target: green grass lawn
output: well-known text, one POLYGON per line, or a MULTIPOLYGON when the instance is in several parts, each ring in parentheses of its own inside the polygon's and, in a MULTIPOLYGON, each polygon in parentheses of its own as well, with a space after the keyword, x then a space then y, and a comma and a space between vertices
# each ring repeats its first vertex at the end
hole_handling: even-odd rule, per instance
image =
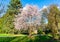
POLYGON ((27 35, 19 34, 18 35, 16 34, 17 35, 11 34, 0 34, 0 42, 16 42, 21 39, 18 38, 23 37, 25 37, 27 35))
POLYGON ((34 39, 32 39, 28 38, 28 35, 18 34, 19 35, 9 34, 0 34, 0 42, 60 42, 60 41, 55 40, 54 41, 52 37, 51 39, 51 37, 46 35, 40 36, 35 36, 34 39))

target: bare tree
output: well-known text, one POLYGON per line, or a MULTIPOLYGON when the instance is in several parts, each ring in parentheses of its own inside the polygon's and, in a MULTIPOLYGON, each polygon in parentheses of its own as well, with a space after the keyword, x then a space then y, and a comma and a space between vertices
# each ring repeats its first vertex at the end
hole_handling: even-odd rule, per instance
POLYGON ((0 1, 0 18, 1 16, 5 11, 5 6, 3 1, 5 1, 4 0, 0 1))

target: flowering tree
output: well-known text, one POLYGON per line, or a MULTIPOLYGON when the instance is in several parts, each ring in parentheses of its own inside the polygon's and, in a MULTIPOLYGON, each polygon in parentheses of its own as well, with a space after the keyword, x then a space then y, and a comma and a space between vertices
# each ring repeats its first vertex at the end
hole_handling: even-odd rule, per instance
POLYGON ((34 31, 36 32, 37 33, 37 28, 38 30, 37 25, 40 25, 41 23, 40 24, 41 20, 41 15, 39 11, 38 7, 30 5, 26 5, 21 11, 21 14, 16 15, 16 18, 13 20, 15 20, 14 24, 16 29, 22 30, 21 29, 27 30, 28 29, 29 29, 29 33, 31 36, 31 32, 34 31), (36 31, 35 31, 35 30, 36 30, 36 31))

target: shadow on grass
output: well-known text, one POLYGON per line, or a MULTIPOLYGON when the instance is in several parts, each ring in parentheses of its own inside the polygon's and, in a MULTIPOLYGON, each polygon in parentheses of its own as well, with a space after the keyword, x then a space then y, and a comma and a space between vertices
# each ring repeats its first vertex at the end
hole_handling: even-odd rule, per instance
POLYGON ((12 42, 60 42, 60 41, 56 40, 51 37, 45 35, 43 36, 35 36, 34 39, 31 39, 26 36, 24 37, 18 37, 11 41, 12 42))

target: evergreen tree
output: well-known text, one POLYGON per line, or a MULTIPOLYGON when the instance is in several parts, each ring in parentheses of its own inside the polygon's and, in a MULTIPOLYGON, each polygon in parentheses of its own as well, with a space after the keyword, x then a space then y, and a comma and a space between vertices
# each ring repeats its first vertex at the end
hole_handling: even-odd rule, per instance
POLYGON ((9 14, 18 14, 19 13, 19 9, 23 7, 22 6, 20 0, 11 0, 10 3, 9 7, 8 5, 9 9, 8 10, 9 14))
POLYGON ((1 19, 2 23, 1 21, 2 26, 1 27, 3 32, 9 33, 13 33, 14 31, 14 27, 13 22, 15 15, 19 13, 19 9, 23 7, 22 6, 20 2, 20 0, 10 0, 10 4, 8 5, 8 9, 5 15, 4 14, 2 18, 1 16, 1 19))

